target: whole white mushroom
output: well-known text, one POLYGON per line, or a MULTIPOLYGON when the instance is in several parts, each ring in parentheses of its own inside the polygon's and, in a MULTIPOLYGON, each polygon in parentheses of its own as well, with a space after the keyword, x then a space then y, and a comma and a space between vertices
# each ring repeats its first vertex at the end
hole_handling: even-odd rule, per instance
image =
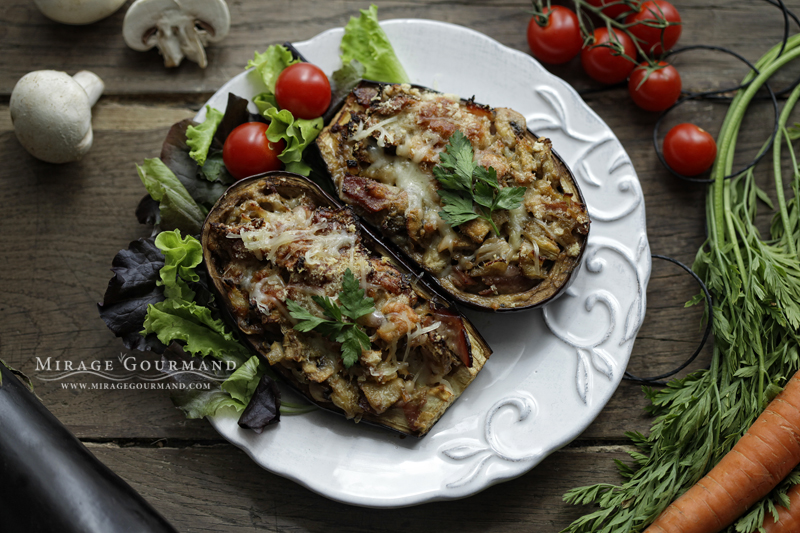
POLYGON ((97 21, 109 16, 122 6, 126 0, 34 0, 34 2, 41 12, 50 19, 65 24, 80 25, 89 24, 97 21))
POLYGON ((88 71, 82 71, 72 76, 60 71, 44 70, 28 73, 19 80, 13 89, 9 106, 11 118, 18 140, 29 153, 40 160, 52 163, 64 163, 78 160, 91 148, 93 139, 91 120, 91 109, 103 92, 104 84, 98 76, 88 71))

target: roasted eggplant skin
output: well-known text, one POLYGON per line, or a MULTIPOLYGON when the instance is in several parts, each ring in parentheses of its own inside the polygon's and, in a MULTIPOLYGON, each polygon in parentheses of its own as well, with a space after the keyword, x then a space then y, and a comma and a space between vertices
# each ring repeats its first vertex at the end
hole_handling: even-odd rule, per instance
POLYGON ((176 533, 175 529, 146 502, 134 489, 91 454, 81 442, 64 427, 12 373, 0 361, 0 481, 0 532, 9 533, 176 533))
MULTIPOLYGON (((392 198, 402 186, 386 188, 379 177, 370 176, 371 167, 384 164, 382 159, 374 159, 371 150, 360 147, 356 154, 349 142, 355 130, 367 130, 367 126, 358 124, 367 116, 375 116, 379 120, 399 116, 408 105, 408 90, 436 96, 440 93, 420 86, 402 86, 364 81, 344 100, 341 108, 317 139, 316 145, 328 176, 342 201, 352 206, 374 232, 380 233, 414 268, 428 272, 428 281, 459 304, 483 311, 502 312, 537 308, 560 296, 569 285, 580 265, 587 241, 590 223, 583 196, 571 170, 545 139, 539 138, 524 125, 524 117, 510 110, 490 108, 470 100, 460 100, 460 107, 471 115, 489 117, 494 130, 498 111, 506 115, 505 124, 516 138, 538 148, 544 145, 547 155, 549 180, 554 182, 556 201, 548 200, 555 210, 562 211, 565 203, 572 219, 566 231, 572 242, 551 248, 540 256, 538 244, 525 248, 526 257, 533 255, 535 263, 528 261, 524 269, 508 260, 506 265, 483 263, 472 271, 488 270, 489 274, 486 278, 465 276, 461 268, 466 259, 457 256, 458 246, 473 244, 472 256, 465 261, 468 266, 475 255, 474 244, 491 235, 466 224, 456 227, 455 253, 451 244, 448 265, 429 261, 426 255, 438 242, 415 239, 410 228, 415 218, 404 213, 404 198, 392 198), (500 276, 493 275, 491 269, 510 265, 500 276), (393 96, 381 99, 382 95, 394 90, 393 96), (537 279, 540 264, 544 275, 537 279), (526 267, 535 264, 534 273, 526 267), (510 113, 518 119, 507 120, 510 113)), ((441 151, 455 128, 434 115, 418 120, 440 136, 432 152, 441 151)), ((391 139, 378 129, 370 134, 392 159, 400 152, 391 139)), ((436 197, 434 190, 440 187, 429 171, 439 160, 435 155, 414 162, 428 173, 430 182, 429 197, 436 197)), ((491 155, 479 163, 487 166, 496 160, 491 155)), ((502 184, 502 170, 497 171, 502 184)), ((507 162, 499 161, 498 167, 507 162)))
MULTIPOLYGON (((236 298, 228 269, 234 251, 224 249, 230 240, 222 241, 223 234, 219 233, 220 223, 233 220, 232 213, 244 198, 274 193, 289 198, 296 198, 301 195, 311 200, 315 206, 332 211, 340 210, 348 213, 352 212, 306 177, 284 172, 271 172, 242 180, 232 185, 209 213, 203 228, 202 237, 204 260, 221 306, 240 334, 243 341, 256 353, 273 362, 277 343, 299 342, 293 329, 286 328, 276 331, 273 324, 264 319, 265 326, 251 327, 252 319, 242 320, 242 301, 238 306, 231 301, 236 298)), ((360 232, 359 242, 381 261, 390 265, 402 275, 402 284, 409 284, 419 301, 427 305, 441 322, 453 321, 460 336, 453 342, 461 362, 454 365, 455 371, 446 377, 456 381, 457 394, 442 404, 439 399, 430 399, 430 409, 442 408, 429 420, 430 413, 422 411, 424 420, 398 421, 399 411, 372 412, 362 391, 359 405, 365 409, 355 417, 361 421, 385 427, 407 435, 421 436, 427 433, 438 419, 479 372, 491 353, 491 349, 472 324, 449 303, 424 283, 408 265, 392 251, 384 246, 376 236, 358 224, 357 219, 351 214, 347 223, 354 222, 360 232)), ((310 401, 320 407, 352 418, 354 414, 320 394, 319 388, 312 392, 313 383, 299 379, 289 367, 276 363, 271 366, 295 389, 301 393, 310 401)), ((338 348, 334 344, 332 360, 339 360, 338 348)), ((251 310, 255 307, 248 294, 251 310)), ((300 344, 305 349, 309 348, 304 344, 300 344)))

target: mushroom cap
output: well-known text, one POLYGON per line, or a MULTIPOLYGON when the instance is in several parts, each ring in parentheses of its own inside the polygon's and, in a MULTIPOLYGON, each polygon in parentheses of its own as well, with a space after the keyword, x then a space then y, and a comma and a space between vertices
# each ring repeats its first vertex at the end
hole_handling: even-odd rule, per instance
POLYGON ((123 24, 123 36, 126 43, 130 48, 139 51, 145 51, 155 47, 157 40, 151 37, 156 33, 157 23, 163 20, 175 24, 184 19, 199 23, 208 35, 204 36, 208 42, 217 42, 223 39, 228 34, 230 27, 230 13, 225 0, 136 0, 127 11, 123 24))
POLYGON ((126 0, 34 0, 35 4, 44 15, 54 21, 66 24, 78 25, 89 24, 102 19, 112 14, 124 4, 126 0))
POLYGON ((45 70, 28 73, 19 80, 12 91, 9 108, 16 135, 19 141, 31 155, 41 160, 52 163, 63 163, 78 160, 88 151, 92 144, 91 109, 89 97, 83 88, 70 76, 64 72, 45 70))

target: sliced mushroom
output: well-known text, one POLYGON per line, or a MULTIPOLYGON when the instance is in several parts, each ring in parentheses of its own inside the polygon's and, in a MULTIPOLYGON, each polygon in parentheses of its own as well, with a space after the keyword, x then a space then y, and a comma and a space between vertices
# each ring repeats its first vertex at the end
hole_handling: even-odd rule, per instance
POLYGON ((230 27, 230 14, 225 0, 136 0, 129 9, 123 22, 123 36, 128 46, 137 51, 146 51, 156 46, 164 57, 165 67, 177 67, 184 57, 195 62, 203 69, 208 65, 204 47, 209 43, 219 42, 227 35, 230 27))

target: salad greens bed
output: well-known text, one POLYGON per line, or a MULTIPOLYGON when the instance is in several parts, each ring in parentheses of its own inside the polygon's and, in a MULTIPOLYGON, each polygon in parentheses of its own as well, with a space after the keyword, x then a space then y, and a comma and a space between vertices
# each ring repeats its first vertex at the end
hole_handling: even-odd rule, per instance
MULTIPOLYGON (((252 100, 260 113, 250 114, 247 100, 229 93, 225 112, 209 107, 201 125, 187 119, 172 126, 164 142, 160 158, 147 159, 136 169, 148 193, 137 207, 136 216, 141 223, 153 225, 153 236, 135 241, 117 254, 112 263, 113 277, 110 281, 102 303, 98 305, 101 317, 127 348, 155 352, 166 362, 178 362, 163 368, 183 368, 183 363, 208 357, 224 362, 233 372, 215 371, 214 378, 173 371, 172 380, 191 384, 205 383, 208 388, 187 388, 174 392, 171 399, 190 419, 211 416, 226 408, 241 414, 238 425, 260 432, 266 425, 278 421, 281 414, 296 414, 316 409, 312 405, 282 403, 269 366, 240 342, 234 331, 225 323, 221 309, 217 306, 202 259, 202 249, 198 237, 208 211, 234 180, 223 165, 222 148, 226 137, 241 123, 257 121, 269 124, 266 135, 271 142, 285 141, 286 145, 279 157, 288 171, 308 176, 312 169, 303 153, 323 128, 323 118, 295 119, 290 111, 277 107, 274 94, 275 82, 282 69, 300 60, 286 47, 275 44, 246 64, 260 75, 266 89, 252 100)), ((362 77, 388 82, 407 82, 407 76, 377 20, 377 7, 373 6, 348 22, 342 44, 342 68, 333 74, 334 96, 347 94, 362 77)))

